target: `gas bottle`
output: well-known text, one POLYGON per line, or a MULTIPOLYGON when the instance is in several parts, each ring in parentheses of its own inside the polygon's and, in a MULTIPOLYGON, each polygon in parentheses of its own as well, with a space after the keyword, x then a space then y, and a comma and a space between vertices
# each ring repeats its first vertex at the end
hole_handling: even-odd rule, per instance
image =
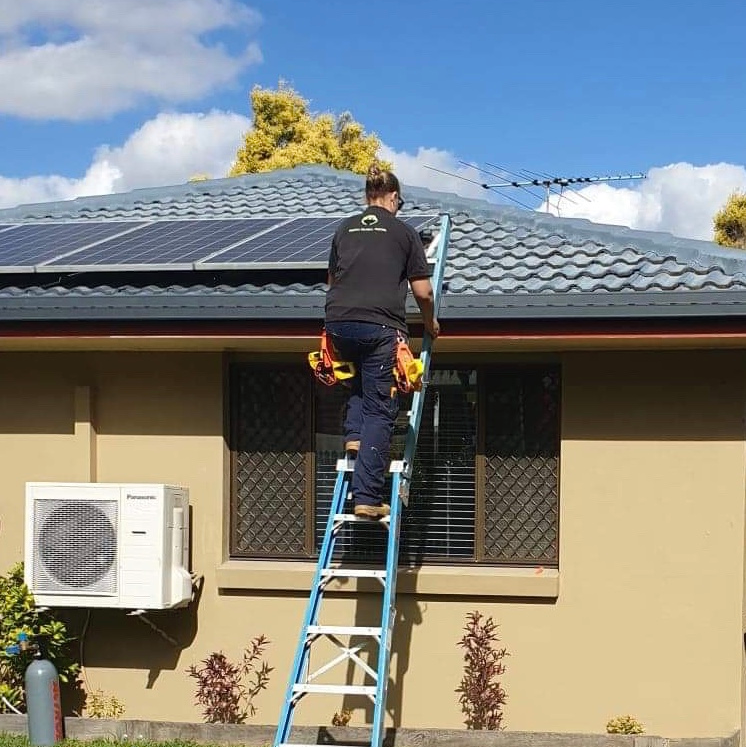
POLYGON ((46 747, 63 740, 63 721, 60 697, 59 675, 54 665, 47 657, 47 642, 45 636, 39 636, 31 643, 25 633, 19 633, 18 638, 19 643, 5 650, 8 655, 30 652, 34 657, 25 671, 25 692, 26 696, 28 737, 31 744, 46 747))

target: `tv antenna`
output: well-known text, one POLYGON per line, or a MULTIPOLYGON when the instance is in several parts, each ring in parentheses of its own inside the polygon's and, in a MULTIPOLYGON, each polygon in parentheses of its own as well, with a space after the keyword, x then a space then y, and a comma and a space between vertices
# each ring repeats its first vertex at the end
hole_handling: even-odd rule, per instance
MULTIPOLYGON (((514 172, 504 167, 487 162, 487 166, 498 172, 490 170, 459 160, 460 164, 493 177, 499 181, 492 183, 474 180, 459 174, 452 173, 426 165, 428 169, 475 184, 487 190, 521 189, 536 199, 542 199, 541 195, 537 195, 531 188, 544 187, 545 193, 546 212, 551 208, 550 198, 553 193, 558 196, 556 208, 559 214, 559 202, 563 197, 570 202, 575 202, 567 194, 566 190, 578 197, 590 202, 589 198, 573 188, 604 182, 638 180, 648 178, 644 173, 601 176, 580 176, 574 177, 556 176, 546 173, 523 169, 519 172, 514 172)), ((508 194, 502 193, 504 197, 529 210, 535 209, 508 194)))

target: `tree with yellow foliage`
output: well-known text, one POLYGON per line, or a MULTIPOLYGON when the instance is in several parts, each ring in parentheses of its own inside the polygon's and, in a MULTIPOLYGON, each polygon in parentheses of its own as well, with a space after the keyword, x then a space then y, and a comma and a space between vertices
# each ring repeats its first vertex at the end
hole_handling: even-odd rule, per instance
POLYGON ((714 239, 718 244, 735 248, 746 249, 746 193, 734 192, 728 199, 723 207, 714 217, 715 234, 714 239))
MULTIPOLYGON (((326 113, 313 115, 309 111, 308 102, 284 82, 280 81, 278 90, 266 89, 256 86, 252 90, 253 128, 245 136, 229 174, 230 176, 289 168, 303 164, 326 164, 337 169, 348 170, 361 174, 366 173, 381 145, 376 135, 365 133, 362 125, 355 121, 349 113, 334 115, 326 113)), ((389 164, 383 164, 384 168, 390 168, 389 164)))

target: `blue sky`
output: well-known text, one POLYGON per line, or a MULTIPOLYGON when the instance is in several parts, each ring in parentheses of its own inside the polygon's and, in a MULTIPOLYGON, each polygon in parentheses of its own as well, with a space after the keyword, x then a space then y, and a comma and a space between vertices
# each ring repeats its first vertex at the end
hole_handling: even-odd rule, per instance
MULTIPOLYGON (((473 0, 465 3, 320 0, 89 0, 25 0, 0 13, 0 137, 5 146, 0 157, 0 205, 182 182, 197 171, 223 177, 243 132, 250 127, 248 93, 254 84, 272 87, 283 77, 310 101, 313 111, 347 111, 380 137, 404 181, 484 197, 480 187, 430 171, 428 165, 478 180, 495 180, 458 162, 572 175, 644 172, 646 181, 586 188, 583 198, 562 199, 554 212, 708 239, 711 215, 733 189, 746 188, 744 125, 746 110, 746 4, 740 0, 591 2, 587 0, 473 0)), ((507 194, 538 208, 540 200, 511 190, 507 194)))

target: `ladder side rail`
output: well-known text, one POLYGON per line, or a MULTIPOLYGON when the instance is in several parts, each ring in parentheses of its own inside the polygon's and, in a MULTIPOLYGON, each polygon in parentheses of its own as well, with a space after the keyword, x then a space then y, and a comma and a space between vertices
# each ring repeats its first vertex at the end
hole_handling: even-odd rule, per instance
POLYGON ((398 566, 401 508, 402 502, 396 498, 400 490, 401 473, 395 472, 392 477, 390 525, 387 547, 386 569, 387 573, 381 608, 381 635, 378 654, 377 671, 377 686, 371 735, 371 747, 382 747, 384 724, 389 677, 389 670, 394 622, 396 585, 398 566))
MULTIPOLYGON (((417 443, 424 406, 424 401, 429 381, 430 365, 432 356, 433 338, 426 332, 423 337, 423 341, 420 359, 423 363, 422 389, 414 392, 410 417, 403 455, 404 472, 399 494, 406 506, 408 502, 409 485, 411 481, 413 461, 417 443)), ((436 318, 439 312, 451 226, 450 216, 446 214, 441 217, 440 237, 436 257, 435 267, 431 281, 433 287, 434 305, 434 311, 436 318)))
POLYGON ((310 625, 317 624, 321 598, 321 590, 323 578, 323 572, 330 564, 334 549, 336 537, 334 530, 334 515, 342 512, 349 484, 349 474, 341 469, 337 475, 324 537, 315 572, 310 595, 305 614, 287 687, 283 706, 275 737, 274 746, 287 742, 292 726, 295 705, 294 686, 299 684, 307 668, 310 649, 307 634, 310 625))

